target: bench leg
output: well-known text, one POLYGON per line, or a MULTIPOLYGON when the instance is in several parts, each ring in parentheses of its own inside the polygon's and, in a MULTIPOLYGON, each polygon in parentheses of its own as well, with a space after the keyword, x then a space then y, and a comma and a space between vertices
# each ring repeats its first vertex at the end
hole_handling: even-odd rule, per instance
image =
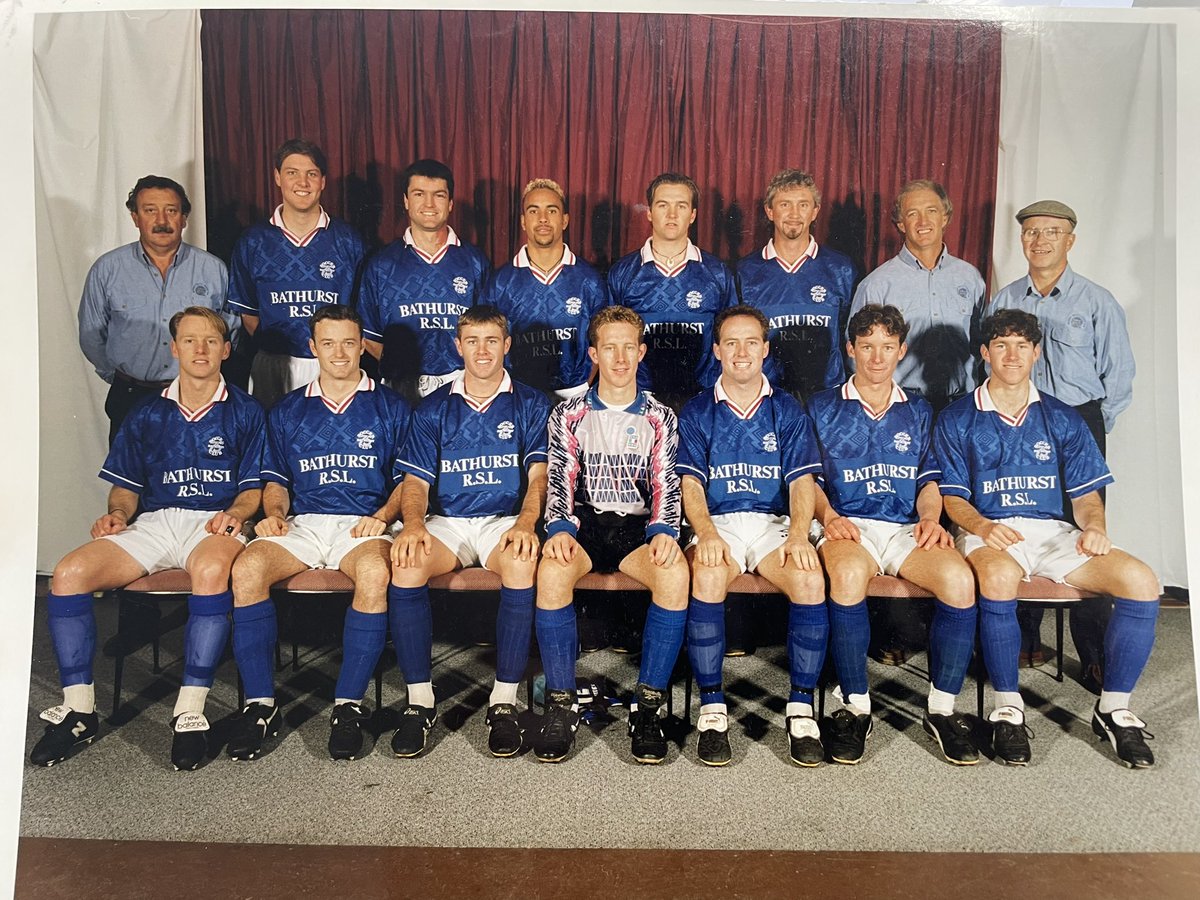
POLYGON ((1056 641, 1056 671, 1055 678, 1060 684, 1063 680, 1063 655, 1064 649, 1063 645, 1064 633, 1064 607, 1060 605, 1055 609, 1056 641))

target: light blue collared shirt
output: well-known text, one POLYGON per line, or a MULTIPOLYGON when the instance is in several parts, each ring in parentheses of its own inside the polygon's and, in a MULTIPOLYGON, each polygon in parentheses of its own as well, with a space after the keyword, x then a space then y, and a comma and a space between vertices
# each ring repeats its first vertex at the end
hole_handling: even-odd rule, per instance
POLYGON ((1131 403, 1135 364, 1127 329, 1124 310, 1109 291, 1074 272, 1068 265, 1049 294, 1045 297, 1036 291, 1028 274, 1004 287, 991 301, 994 309, 1015 308, 1035 314, 1043 331, 1042 353, 1033 370, 1032 381, 1041 390, 1072 406, 1079 406, 1093 400, 1100 400, 1106 432, 1112 431, 1117 416, 1131 403))
POLYGON ((892 305, 899 309, 909 327, 907 356, 897 365, 893 380, 904 389, 918 392, 932 399, 951 399, 969 392, 979 383, 977 330, 986 300, 986 285, 974 266, 949 254, 945 247, 933 269, 926 269, 904 245, 896 256, 885 262, 864 278, 855 293, 850 310, 851 317, 866 304, 892 305))
POLYGON ((164 279, 156 266, 146 255, 139 241, 111 250, 98 258, 87 275, 78 312, 80 347, 101 378, 110 383, 116 370, 141 381, 169 381, 178 375, 177 362, 170 353, 169 321, 176 312, 193 305, 208 307, 220 313, 229 325, 231 336, 238 319, 225 310, 228 276, 225 264, 217 257, 186 243, 181 243, 164 279))

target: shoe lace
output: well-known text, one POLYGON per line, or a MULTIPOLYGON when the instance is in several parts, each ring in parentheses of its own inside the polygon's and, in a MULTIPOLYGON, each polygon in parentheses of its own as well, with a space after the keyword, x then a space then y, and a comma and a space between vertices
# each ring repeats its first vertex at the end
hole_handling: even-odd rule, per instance
POLYGON ((558 740, 567 738, 571 730, 572 711, 569 707, 561 706, 551 706, 547 711, 544 718, 542 729, 543 736, 550 740, 558 740))
POLYGON ((651 709, 640 709, 637 713, 633 731, 634 737, 640 741, 662 741, 663 733, 657 710, 651 709))

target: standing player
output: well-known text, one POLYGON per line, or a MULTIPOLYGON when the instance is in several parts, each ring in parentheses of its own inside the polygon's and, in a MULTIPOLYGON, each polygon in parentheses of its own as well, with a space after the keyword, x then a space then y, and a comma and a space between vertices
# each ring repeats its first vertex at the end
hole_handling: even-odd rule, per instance
POLYGON ((310 384, 285 396, 270 412, 268 442, 263 469, 263 518, 256 526, 257 537, 234 567, 233 645, 247 700, 226 750, 234 760, 252 760, 260 754, 265 737, 278 733, 282 716, 275 699, 272 656, 277 634, 276 610, 269 594, 273 583, 310 568, 337 568, 354 581, 354 597, 345 617, 342 667, 336 684, 328 750, 333 760, 353 760, 362 752, 362 722, 370 716, 361 701, 386 639, 389 529, 399 514, 399 488, 393 490, 391 472, 408 428, 409 408, 397 394, 377 384, 358 367, 363 349, 361 323, 355 311, 344 305, 325 305, 312 316, 310 346, 321 372, 310 384))
POLYGON ((818 245, 810 230, 821 208, 821 196, 811 175, 795 169, 784 169, 773 177, 767 187, 764 210, 773 227, 773 235, 764 248, 741 259, 737 266, 737 282, 742 302, 763 309, 770 321, 771 352, 764 364, 764 373, 772 384, 806 400, 815 391, 834 387, 844 382, 843 342, 854 286, 855 270, 847 256, 818 245))
POLYGON ((711 389, 720 371, 710 352, 713 319, 718 311, 736 302, 733 277, 722 261, 692 245, 688 232, 697 215, 698 189, 694 181, 685 175, 669 172, 658 175, 647 188, 647 215, 653 232, 642 248, 621 258, 609 269, 608 284, 613 303, 623 305, 639 314, 646 324, 646 362, 638 369, 638 388, 652 391, 658 399, 676 411, 693 395, 698 387, 711 389))
POLYGON ((492 277, 485 292, 485 302, 497 307, 508 318, 513 344, 509 359, 512 372, 517 380, 564 399, 586 392, 591 363, 587 353, 586 322, 609 301, 605 282, 588 263, 578 259, 563 240, 569 222, 564 191, 554 180, 541 178, 530 181, 523 190, 521 224, 528 240, 511 262, 492 277))
POLYGON ((858 287, 851 306, 851 316, 866 304, 895 306, 909 327, 909 351, 896 369, 895 382, 903 391, 920 394, 931 404, 935 413, 949 402, 971 391, 978 382, 974 352, 976 331, 987 299, 985 283, 974 266, 950 255, 944 243, 944 233, 952 218, 953 206, 944 188, 934 181, 920 180, 904 184, 892 208, 892 220, 905 239, 899 253, 866 276, 858 287))
POLYGON ((1129 710, 1130 696, 1153 648, 1160 584, 1147 565, 1110 544, 1099 490, 1114 480, 1083 419, 1075 410, 1035 387, 1030 379, 1041 353, 1042 332, 1034 315, 1006 308, 984 321, 981 353, 992 375, 973 394, 951 405, 937 422, 936 449, 944 465, 943 494, 948 515, 961 530, 955 542, 977 575, 980 590, 981 638, 984 657, 996 694, 996 707, 988 718, 994 724, 993 745, 999 759, 1022 766, 1031 759, 1018 680, 1019 632, 1016 595, 1020 579, 1037 574, 1087 590, 1114 595, 1114 612, 1104 635, 1105 667, 1102 692, 1091 717, 1094 732, 1110 741, 1120 761, 1132 768, 1149 768, 1155 760, 1142 735, 1145 723, 1129 710), (1063 520, 1062 492, 1069 496, 1077 527, 1063 520))
POLYGON ((251 225, 239 239, 232 256, 229 301, 231 308, 240 314, 247 333, 255 336, 259 350, 252 369, 252 392, 269 409, 285 394, 315 379, 320 368, 310 349, 310 318, 324 305, 350 305, 364 255, 363 241, 350 225, 327 214, 319 202, 326 183, 327 160, 321 148, 307 140, 293 139, 284 142, 274 153, 275 182, 280 191, 281 201, 268 221, 251 225))
POLYGON ((923 398, 908 395, 894 382, 894 375, 907 350, 905 321, 896 307, 867 305, 850 317, 848 350, 857 373, 840 388, 817 393, 809 405, 823 457, 822 491, 817 494, 816 514, 825 531, 818 549, 830 580, 830 641, 843 707, 832 714, 828 747, 835 762, 851 764, 861 761, 872 726, 866 664, 870 627, 864 599, 872 576, 879 573, 900 576, 931 591, 936 599, 929 639, 931 685, 923 725, 951 764, 972 765, 979 760, 965 721, 953 708, 974 649, 976 614, 972 574, 940 524, 942 505, 938 484, 941 475, 932 446, 932 410, 923 398))
POLYGON ((539 540, 534 532, 543 507, 546 488, 546 427, 550 403, 540 391, 510 379, 503 360, 511 345, 506 318, 496 307, 478 304, 459 315, 455 345, 466 371, 425 399, 414 416, 411 432, 397 467, 404 475, 402 501, 404 529, 392 548, 393 575, 388 598, 394 644, 408 690, 408 703, 391 743, 398 757, 415 757, 423 751, 437 715, 432 680, 432 638, 428 579, 461 567, 480 565, 501 575, 501 588, 496 630, 497 672, 487 711, 490 753, 498 757, 514 756, 523 746, 516 705, 517 687, 528 663, 539 540))
POLYGON ((35 765, 49 766, 64 759, 73 746, 90 743, 98 729, 92 668, 96 636, 92 592, 125 585, 146 574, 170 568, 186 568, 192 580, 185 634, 183 683, 173 712, 171 760, 176 770, 195 770, 207 752, 205 702, 229 635, 230 567, 243 547, 242 524, 259 509, 264 423, 262 408, 240 389, 225 384, 220 367, 231 351, 226 322, 211 309, 192 305, 170 317, 171 351, 181 374, 158 396, 144 400, 125 420, 99 475, 111 483, 107 513, 92 526, 93 541, 69 553, 56 565, 48 601, 50 629, 64 691, 63 704, 40 714, 49 724, 29 757, 35 765))
POLYGON ((405 187, 404 202, 410 223, 402 236, 374 256, 365 270, 359 309, 363 317, 368 352, 380 361, 385 378, 409 397, 426 396, 461 373, 461 361, 455 349, 457 318, 479 298, 491 267, 481 250, 462 242, 448 223, 454 204, 454 175, 444 163, 426 158, 412 163, 399 177, 405 187))
POLYGON ((706 765, 721 766, 731 761, 727 708, 721 682, 725 637, 724 600, 730 583, 743 571, 757 571, 789 596, 788 648, 791 689, 786 711, 791 760, 802 766, 817 766, 825 757, 813 711, 813 693, 823 664, 829 627, 820 562, 808 536, 814 509, 813 475, 822 469, 808 417, 796 399, 774 389, 762 373, 769 350, 767 317, 754 306, 738 305, 719 312, 715 320, 713 352, 723 369, 713 391, 701 393, 686 404, 680 416, 679 471, 681 475, 684 512, 696 535, 688 551, 694 580, 687 621, 688 655, 701 692, 697 755, 706 765))
POLYGON ((572 596, 577 581, 590 571, 621 571, 650 588, 652 600, 646 616, 636 707, 630 715, 631 750, 638 763, 661 763, 668 752, 659 714, 684 635, 689 569, 679 548, 680 490, 675 466, 678 440, 677 421, 671 409, 637 387, 638 367, 646 352, 643 319, 627 307, 609 306, 595 315, 588 326, 589 356, 598 369, 598 383, 581 396, 559 404, 551 414, 549 483, 546 509, 547 539, 538 573, 536 632, 546 677, 547 709, 533 747, 537 760, 559 762, 570 752, 579 720, 575 678, 577 631, 572 596))
MULTIPOLYGON (((87 275, 78 312, 80 347, 98 375, 111 385, 104 406, 110 421, 109 441, 111 445, 123 420, 138 401, 159 394, 178 373, 177 361, 169 351, 170 337, 168 323, 176 312, 195 304, 223 312, 229 276, 222 260, 181 240, 192 207, 183 186, 169 178, 149 174, 137 180, 125 201, 140 240, 99 256, 87 275)), ((237 317, 225 316, 231 329, 237 317)))

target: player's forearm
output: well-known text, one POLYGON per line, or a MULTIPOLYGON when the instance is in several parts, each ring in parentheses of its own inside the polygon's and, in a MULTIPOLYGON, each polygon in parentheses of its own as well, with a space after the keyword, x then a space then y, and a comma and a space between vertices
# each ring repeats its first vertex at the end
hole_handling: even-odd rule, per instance
POLYGON ((402 515, 402 502, 403 482, 397 484, 384 503, 371 517, 384 521, 389 527, 402 515))
POLYGON ((414 475, 409 474, 405 476, 401 486, 401 498, 400 502, 401 516, 405 526, 410 528, 419 524, 423 525, 428 508, 428 499, 429 487, 428 483, 414 475))
POLYGON ((139 500, 138 494, 125 488, 114 486, 110 489, 107 502, 107 515, 122 516, 125 522, 131 520, 137 511, 139 500))
POLYGON ((243 522, 252 517, 258 510, 261 504, 263 492, 260 488, 244 490, 238 494, 234 501, 226 510, 227 514, 243 522))
POLYGON ((946 512, 952 523, 973 534, 982 536, 983 531, 993 522, 981 514, 966 500, 960 497, 947 495, 942 498, 946 512))
POLYGON ((706 491, 698 479, 691 475, 684 475, 681 480, 684 515, 695 533, 699 536, 704 536, 716 529, 712 519, 707 504, 706 491))
POLYGON ((257 330, 259 323, 259 317, 257 316, 242 314, 241 318, 243 328, 249 336, 253 336, 257 330))
POLYGON ((833 507, 824 491, 819 485, 814 482, 814 518, 824 526, 828 525, 829 522, 840 515, 833 507))
POLYGON ((1103 502, 1098 492, 1092 492, 1071 501, 1073 514, 1078 527, 1082 530, 1093 529, 1106 534, 1106 514, 1103 502))
POLYGON ((268 517, 274 517, 282 519, 286 518, 290 508, 290 496, 288 490, 280 484, 273 482, 268 482, 262 492, 262 504, 264 515, 268 517))
POLYGON ((527 488, 518 516, 518 524, 532 531, 541 516, 544 509, 547 490, 547 468, 545 463, 536 463, 529 468, 527 488))
POLYGON ((383 348, 383 343, 369 339, 364 339, 364 344, 367 351, 377 361, 381 359, 383 348))
POLYGON ((816 491, 814 479, 811 475, 804 475, 792 481, 789 490, 789 505, 790 519, 793 529, 800 528, 807 529, 815 514, 816 491))
POLYGON ((925 520, 938 521, 942 515, 943 505, 939 487, 936 483, 930 482, 923 487, 918 494, 916 502, 916 510, 919 520, 925 520))

